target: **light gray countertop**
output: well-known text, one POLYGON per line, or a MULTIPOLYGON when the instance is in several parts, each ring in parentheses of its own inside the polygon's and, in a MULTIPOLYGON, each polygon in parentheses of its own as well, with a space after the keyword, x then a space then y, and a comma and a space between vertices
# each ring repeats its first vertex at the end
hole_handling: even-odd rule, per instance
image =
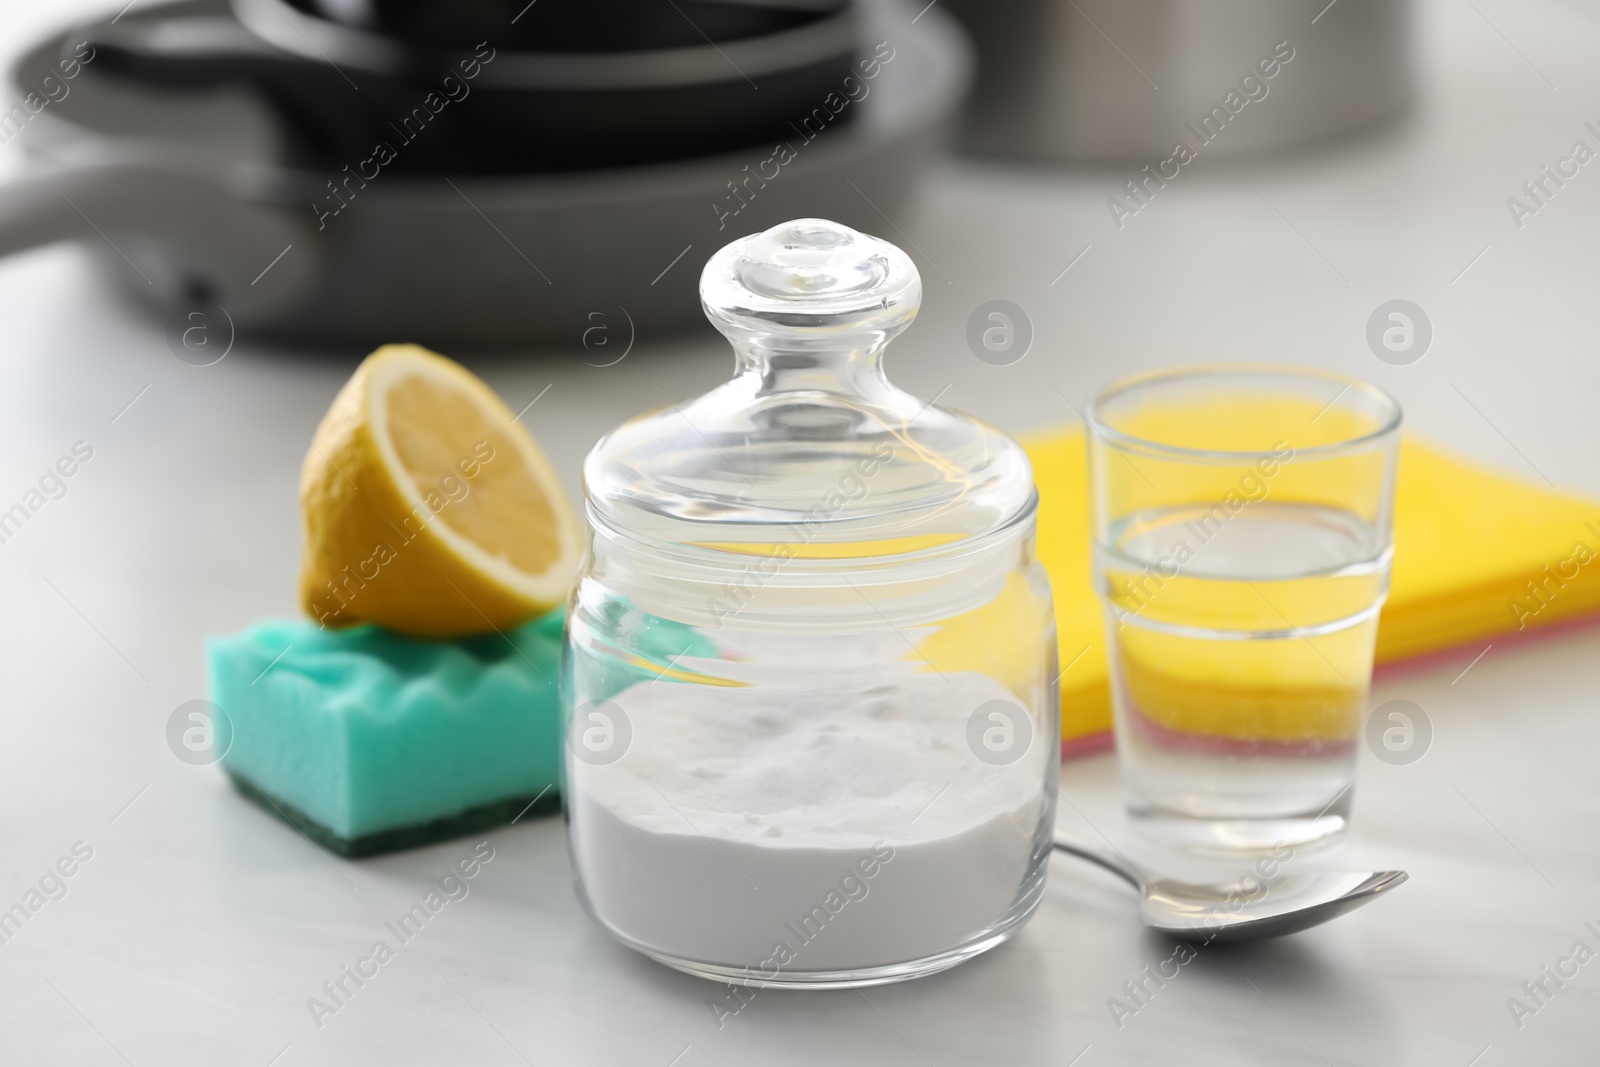
MULTIPOLYGON (((170 355, 160 329, 109 297, 78 250, 56 248, 0 262, 0 506, 8 506, 79 439, 94 457, 1 551, 0 908, 9 907, 80 840, 93 854, 0 953, 0 1058, 9 1063, 220 1065, 414 1063, 698 1065, 759 1063, 1022 1064, 1581 1064, 1600 1060, 1600 962, 1590 962, 1519 1028, 1506 1002, 1600 928, 1600 632, 1580 630, 1446 664, 1381 677, 1373 702, 1405 697, 1426 709, 1436 736, 1420 763, 1391 767, 1362 752, 1354 834, 1337 862, 1408 869, 1412 880, 1387 899, 1324 928, 1253 948, 1207 948, 1119 1028, 1106 1003, 1172 946, 1139 930, 1130 893, 1107 875, 1060 858, 1037 916, 1013 942, 950 973, 861 993, 763 993, 721 1029, 707 1003, 719 987, 659 967, 614 944, 578 910, 558 819, 488 833, 496 857, 472 886, 319 1030, 305 1002, 473 844, 471 839, 356 863, 331 858, 233 793, 215 768, 186 767, 166 750, 163 727, 177 704, 203 695, 201 637, 295 610, 296 480, 307 437, 360 353, 292 354, 241 344, 218 366, 194 369, 170 355)), ((893 223, 914 246, 928 286, 924 314, 888 358, 899 384, 1019 432, 1066 421, 1094 384, 1126 372, 1184 362, 1247 359, 1299 361, 1368 378, 1400 396, 1412 427, 1506 469, 1599 493, 1595 300, 1600 163, 1590 164, 1519 231, 1504 201, 1600 121, 1600 8, 1588 0, 1440 0, 1426 4, 1421 104, 1406 125, 1332 150, 1187 174, 1118 231, 1104 204, 1125 176, 1118 169, 1036 174, 962 162, 936 168, 914 213, 893 223), (993 297, 1021 304, 1038 331, 1031 353, 1008 369, 979 363, 962 338, 968 313, 993 297), (1408 368, 1380 364, 1363 340, 1369 313, 1393 297, 1420 303, 1436 330, 1431 352, 1408 368)), ((718 342, 692 340, 638 348, 614 368, 589 368, 572 352, 474 362, 516 409, 550 386, 527 418, 573 489, 579 460, 598 433, 628 415, 708 388, 732 363, 718 342)), ((1087 837, 1123 834, 1115 763, 1108 755, 1066 765, 1062 824, 1087 837)), ((61 12, 0 8, 0 34, 32 33, 61 12)))

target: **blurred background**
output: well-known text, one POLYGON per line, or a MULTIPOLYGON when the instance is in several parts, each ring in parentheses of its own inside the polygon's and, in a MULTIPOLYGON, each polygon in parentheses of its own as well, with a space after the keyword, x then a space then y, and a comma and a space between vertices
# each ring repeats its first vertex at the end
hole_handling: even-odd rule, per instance
MULTIPOLYGON (((1589 131, 1587 47, 1600 29, 1600 8, 1578 1, 1522 5, 1389 0, 1021 3, 1000 16, 963 2, 612 3, 620 36, 555 4, 477 3, 433 14, 425 3, 241 1, 0 11, 16 106, 0 125, 0 251, 4 251, 15 371, 43 376, 24 405, 121 405, 149 383, 148 408, 174 405, 227 427, 207 447, 299 450, 332 383, 376 343, 413 339, 473 362, 514 398, 554 383, 542 438, 568 476, 595 436, 623 416, 717 380, 726 363, 697 306, 698 266, 722 242, 792 216, 827 215, 907 245, 929 284, 921 322, 896 347, 893 372, 905 385, 1017 431, 1071 420, 1091 386, 1124 371, 1183 362, 1263 358, 1318 365, 1369 378, 1400 396, 1413 426, 1509 467, 1579 486, 1593 478, 1579 448, 1594 368, 1582 357, 1590 190, 1584 176, 1546 177, 1589 131), (1394 299, 1422 310, 1427 344, 1380 361, 1366 338, 1369 318, 1394 299), (1026 317, 1026 345, 974 359, 967 321, 990 300, 1006 300, 1026 317), (57 375, 73 388, 49 400, 57 375)), ((291 524, 281 501, 251 495, 219 512, 291 524)), ((196 426, 147 415, 149 433, 196 426)))
MULTIPOLYGON (((0 509, 11 505, 80 440, 94 451, 67 487, 0 543, 0 640, 12 702, 0 771, 6 851, 23 876, 132 798, 151 809, 105 852, 106 880, 152 920, 130 932, 107 912, 80 940, 126 936, 158 955, 192 887, 242 876, 190 868, 189 840, 229 837, 240 814, 195 801, 211 790, 165 752, 160 726, 176 705, 203 693, 200 637, 296 611, 297 475, 309 436, 352 367, 378 342, 418 341, 466 362, 519 410, 576 496, 580 458, 622 418, 703 392, 731 371, 726 345, 703 323, 695 288, 703 261, 726 241, 794 216, 829 216, 902 245, 915 256, 926 286, 923 312, 886 361, 898 385, 1020 433, 1072 423, 1093 387, 1127 373, 1185 363, 1266 360, 1320 367, 1372 381, 1401 399, 1410 430, 1520 477, 1600 494, 1594 307, 1600 210, 1600 5, 1592 0, 701 0, 566 1, 217 0, 39 5, 0 1, 0 45, 8 70, 0 128, 0 509)), ((1592 689, 1580 647, 1554 645, 1501 676, 1491 656, 1476 698, 1438 686, 1467 717, 1592 689)), ((197 1024, 219 1050, 247 1034, 266 1059, 281 1045, 274 1022, 251 1013, 244 979, 197 1024)), ((1430 1036, 1481 1017, 1441 1008, 1421 1021, 1389 1018, 1383 1048, 1429 1048, 1430 1036)), ((1517 785, 1529 834, 1579 768, 1517 785)), ((8 1002, 61 1012, 29 974, 0 962, 8 1002)), ((156 983, 126 1002, 174 1018, 186 994, 156 983)), ((276 861, 327 878, 302 841, 272 841, 276 861)), ((90 969, 77 988, 123 988, 128 973, 90 969)), ((1534 974, 1548 952, 1539 946, 1504 966, 1534 974)))

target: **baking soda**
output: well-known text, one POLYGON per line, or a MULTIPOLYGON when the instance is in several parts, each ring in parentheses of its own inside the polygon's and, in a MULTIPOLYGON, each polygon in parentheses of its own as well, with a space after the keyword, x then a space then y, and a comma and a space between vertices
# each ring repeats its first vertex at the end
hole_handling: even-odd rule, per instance
POLYGON ((592 908, 623 940, 678 959, 751 970, 751 976, 871 968, 922 959, 975 941, 1009 918, 1028 884, 1054 761, 1038 738, 1021 758, 1000 767, 979 759, 967 745, 967 724, 975 709, 995 699, 1028 706, 993 678, 978 673, 913 674, 876 688, 796 691, 654 682, 637 684, 610 699, 627 715, 633 735, 625 755, 604 766, 569 760, 568 799, 572 844, 592 908))

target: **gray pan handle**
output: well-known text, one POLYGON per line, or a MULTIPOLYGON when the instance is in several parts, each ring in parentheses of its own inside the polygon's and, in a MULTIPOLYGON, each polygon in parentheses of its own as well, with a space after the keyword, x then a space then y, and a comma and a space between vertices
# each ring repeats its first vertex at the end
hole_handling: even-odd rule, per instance
POLYGON ((36 165, 27 173, 0 186, 0 256, 63 241, 79 242, 126 266, 130 284, 152 286, 156 299, 175 303, 199 290, 246 320, 268 315, 293 301, 315 274, 317 255, 310 228, 288 206, 278 204, 176 156, 172 149, 153 146, 145 150, 85 153, 80 157, 36 165))
POLYGON ((98 66, 118 74, 157 84, 179 87, 209 85, 246 78, 263 68, 271 69, 300 62, 257 36, 233 17, 191 15, 164 19, 132 19, 120 24, 110 23, 93 25, 87 30, 86 43, 93 48, 98 66))

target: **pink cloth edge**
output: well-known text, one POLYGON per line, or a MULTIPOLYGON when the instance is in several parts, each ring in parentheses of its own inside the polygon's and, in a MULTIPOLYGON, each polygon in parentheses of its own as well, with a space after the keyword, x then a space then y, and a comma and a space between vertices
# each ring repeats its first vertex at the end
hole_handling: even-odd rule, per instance
POLYGON ((1504 633, 1378 665, 1374 669, 1374 679, 1385 678, 1415 670, 1427 669, 1479 655, 1485 650, 1485 646, 1502 647, 1517 647, 1535 640, 1600 627, 1600 615, 1585 615, 1520 631, 1504 633))
POLYGON ((1114 747, 1114 734, 1110 729, 1101 732, 1063 740, 1061 747, 1062 760, 1074 759, 1109 751, 1114 747))

